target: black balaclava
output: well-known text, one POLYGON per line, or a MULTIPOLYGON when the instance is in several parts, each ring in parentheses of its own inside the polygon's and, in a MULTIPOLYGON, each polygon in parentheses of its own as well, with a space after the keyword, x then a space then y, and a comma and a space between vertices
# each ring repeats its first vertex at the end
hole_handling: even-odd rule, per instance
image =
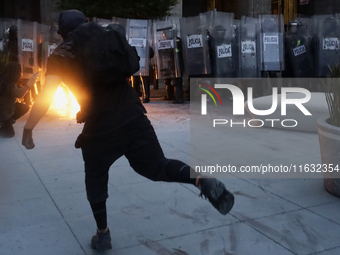
POLYGON ((58 23, 58 28, 59 26, 58 32, 62 37, 65 40, 70 32, 71 32, 75 29, 82 24, 87 22, 88 21, 85 15, 81 12, 77 10, 68 10, 60 13, 58 23))

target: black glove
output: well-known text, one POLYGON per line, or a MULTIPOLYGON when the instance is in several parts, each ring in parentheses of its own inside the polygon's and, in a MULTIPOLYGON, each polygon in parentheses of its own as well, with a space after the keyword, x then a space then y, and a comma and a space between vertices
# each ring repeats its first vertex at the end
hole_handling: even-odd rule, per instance
POLYGON ((29 129, 24 128, 23 133, 22 141, 22 145, 26 147, 26 149, 32 149, 36 146, 35 145, 32 138, 32 131, 33 130, 29 129))

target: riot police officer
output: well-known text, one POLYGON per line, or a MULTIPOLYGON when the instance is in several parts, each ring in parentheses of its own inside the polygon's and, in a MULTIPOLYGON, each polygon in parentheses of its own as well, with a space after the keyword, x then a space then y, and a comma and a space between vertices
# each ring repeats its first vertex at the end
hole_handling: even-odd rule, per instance
POLYGON ((319 28, 316 35, 313 39, 313 44, 315 48, 316 55, 315 62, 315 69, 317 77, 326 77, 331 75, 331 68, 339 62, 339 49, 340 51, 339 42, 340 34, 338 31, 338 25, 337 21, 334 17, 330 16, 319 22, 319 28))
POLYGON ((149 42, 151 26, 150 21, 146 20, 128 19, 126 23, 127 29, 127 38, 130 45, 135 47, 140 58, 140 70, 134 74, 131 78, 132 84, 136 91, 138 96, 144 96, 143 102, 147 104, 150 100, 150 89, 149 66, 149 61, 153 56, 153 49, 150 47, 149 42), (142 78, 143 91, 143 95, 140 90, 140 86, 141 80, 142 78))
POLYGON ((306 77, 310 77, 312 73, 312 62, 311 51, 309 46, 310 44, 307 36, 299 33, 299 28, 300 24, 297 20, 292 20, 289 25, 289 31, 285 35, 285 49, 286 65, 285 76, 290 77, 300 77, 298 78, 306 77))
POLYGON ((258 19, 242 16, 237 35, 239 44, 239 51, 238 49, 239 57, 239 77, 246 78, 256 78, 260 77, 260 64, 259 60, 260 50, 260 46, 258 32, 258 19))
MULTIPOLYGON (((149 103, 150 101, 150 76, 148 75, 141 75, 139 76, 135 75, 131 77, 131 83, 136 92, 139 97, 143 96, 143 103, 149 103), (141 92, 140 87, 141 83, 142 84, 143 92, 141 92)), ((149 47, 149 59, 152 59, 154 56, 154 52, 152 48, 153 47, 149 47)))
POLYGON ((261 54, 261 60, 263 75, 264 77, 266 74, 270 77, 276 77, 278 72, 280 72, 284 70, 283 32, 283 19, 282 15, 260 15, 260 27, 261 54))
POLYGON ((158 78, 163 79, 166 86, 166 95, 164 96, 164 100, 174 100, 173 104, 174 103, 184 103, 183 92, 182 78, 183 62, 182 54, 181 39, 177 35, 177 31, 176 24, 171 20, 166 21, 157 21, 154 25, 155 29, 154 33, 155 37, 155 43, 157 55, 156 62, 157 64, 158 78))
POLYGON ((237 58, 237 43, 235 37, 235 27, 233 23, 234 19, 233 14, 229 13, 224 13, 216 12, 214 16, 214 26, 211 32, 210 40, 212 56, 212 76, 220 78, 225 77, 232 78, 237 76, 237 67, 238 63, 237 58))

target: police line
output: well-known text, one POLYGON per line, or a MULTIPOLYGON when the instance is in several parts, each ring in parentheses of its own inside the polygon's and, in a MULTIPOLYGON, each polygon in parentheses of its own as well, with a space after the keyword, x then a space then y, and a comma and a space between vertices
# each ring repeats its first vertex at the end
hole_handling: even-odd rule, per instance
MULTIPOLYGON (((130 44, 135 46, 141 59, 140 63, 141 69, 137 74, 149 75, 149 48, 153 48, 155 52, 155 62, 158 79, 177 78, 182 76, 207 75, 211 77, 260 77, 277 72, 281 72, 288 77, 326 77, 330 75, 329 66, 336 65, 339 48, 339 17, 330 15, 316 16, 309 18, 298 18, 290 24, 288 31, 284 31, 283 15, 259 15, 259 18, 252 18, 244 16, 239 20, 234 19, 234 14, 221 12, 214 10, 195 17, 179 18, 169 17, 162 21, 140 20, 116 18, 104 24, 117 23, 122 24, 125 28, 126 36, 130 44)), ((18 20, 0 20, 1 33, 0 50, 5 48, 8 43, 8 30, 13 25, 17 25, 18 37, 18 53, 19 61, 22 66, 23 76, 28 76, 32 73, 44 69, 47 57, 61 41, 56 32, 55 28, 33 22, 18 20)))

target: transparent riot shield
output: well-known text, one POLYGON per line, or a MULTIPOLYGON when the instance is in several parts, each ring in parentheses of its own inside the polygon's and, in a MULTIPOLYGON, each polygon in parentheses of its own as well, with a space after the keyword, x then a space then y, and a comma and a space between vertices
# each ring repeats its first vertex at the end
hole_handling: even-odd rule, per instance
POLYGON ((49 28, 48 36, 47 41, 48 39, 48 54, 46 55, 50 56, 55 49, 56 49, 58 45, 60 45, 63 41, 62 37, 57 33, 58 29, 58 27, 54 25, 49 28))
POLYGON ((204 16, 196 16, 194 17, 180 18, 181 35, 183 50, 183 56, 184 60, 185 72, 188 75, 194 75, 211 74, 211 67, 209 51, 208 39, 206 23, 204 16))
POLYGON ((7 38, 6 33, 7 29, 9 29, 6 25, 4 20, 2 19, 0 19, 0 51, 4 51, 5 50, 5 46, 7 38))
POLYGON ((150 30, 151 22, 148 20, 143 20, 129 19, 126 32, 127 32, 128 41, 130 45, 136 47, 137 52, 140 58, 140 70, 135 73, 134 76, 149 76, 149 52, 150 44, 149 46, 150 30))
POLYGON ((18 60, 18 46, 17 31, 16 20, 12 19, 1 19, 0 24, 0 52, 2 59, 2 61, 0 65, 0 74, 5 66, 5 65, 8 61, 12 61, 17 62, 18 60))
POLYGON ((28 92, 26 99, 25 98, 26 103, 30 103, 39 92, 44 82, 44 76, 45 72, 48 53, 46 45, 48 41, 48 28, 46 25, 42 25, 36 22, 31 22, 27 21, 17 20, 19 53, 18 56, 19 60, 22 70, 22 78, 26 81, 30 78, 32 74, 38 72, 39 74, 37 81, 35 85, 31 90, 30 95, 28 92))
POLYGON ((312 73, 312 57, 310 45, 311 45, 310 40, 308 36, 304 26, 300 24, 296 19, 295 21, 291 22, 288 28, 288 30, 285 34, 285 40, 286 62, 286 69, 285 71, 289 77, 301 77, 299 78, 307 77, 311 77, 312 73))
POLYGON ((27 80, 33 73, 38 72, 39 67, 38 66, 38 56, 37 52, 38 44, 38 22, 32 22, 20 20, 17 21, 18 33, 19 55, 19 62, 22 67, 22 77, 27 80))
POLYGON ((180 57, 179 53, 180 53, 178 42, 177 34, 177 30, 176 26, 172 20, 165 21, 155 21, 153 25, 154 33, 155 58, 156 56, 157 75, 158 79, 176 78, 181 77, 180 57))
POLYGON ((179 38, 181 38, 181 35, 180 30, 181 32, 180 25, 180 19, 179 17, 168 16, 165 20, 174 23, 172 24, 176 27, 177 35, 175 35, 179 38))
POLYGON ((215 18, 216 9, 213 9, 215 10, 209 11, 202 13, 198 14, 201 16, 204 16, 205 21, 207 30, 208 30, 208 34, 209 36, 212 31, 214 24, 214 16, 215 18))
POLYGON ((235 31, 234 20, 234 13, 215 12, 211 34, 211 42, 212 62, 213 66, 212 71, 215 77, 236 77, 237 75, 238 63, 237 54, 237 43, 235 31))
POLYGON ((299 22, 299 24, 298 31, 300 35, 306 36, 311 40, 314 34, 314 28, 313 19, 309 17, 299 17, 295 19, 299 22))
MULTIPOLYGON (((125 33, 127 41, 128 39, 127 29, 129 20, 127 19, 115 17, 112 18, 112 22, 111 24, 117 24, 122 25, 125 31, 120 31, 123 33, 125 33)), ((110 25, 110 24, 108 25, 109 27, 110 25)))
POLYGON ((260 29, 260 40, 261 58, 260 56, 261 62, 261 71, 284 71, 284 47, 283 38, 284 30, 283 15, 259 15, 260 29))
MULTIPOLYGON (((5 51, 9 50, 9 47, 7 47, 9 40, 15 39, 16 43, 17 41, 17 33, 16 20, 12 19, 0 19, 0 51, 5 51)), ((17 51, 17 44, 16 46, 16 53, 17 51)))
POLYGON ((258 32, 259 28, 258 19, 242 16, 238 31, 238 38, 239 48, 238 46, 239 54, 239 76, 243 78, 255 78, 260 77, 260 59, 259 55, 260 51, 260 45, 259 41, 258 32))
POLYGON ((315 48, 316 50, 315 69, 317 77, 326 77, 331 75, 331 70, 329 70, 339 63, 340 52, 339 39, 340 41, 339 23, 337 19, 330 15, 326 17, 324 16, 315 16, 316 22, 313 24, 317 24, 315 36, 314 41, 315 48))

